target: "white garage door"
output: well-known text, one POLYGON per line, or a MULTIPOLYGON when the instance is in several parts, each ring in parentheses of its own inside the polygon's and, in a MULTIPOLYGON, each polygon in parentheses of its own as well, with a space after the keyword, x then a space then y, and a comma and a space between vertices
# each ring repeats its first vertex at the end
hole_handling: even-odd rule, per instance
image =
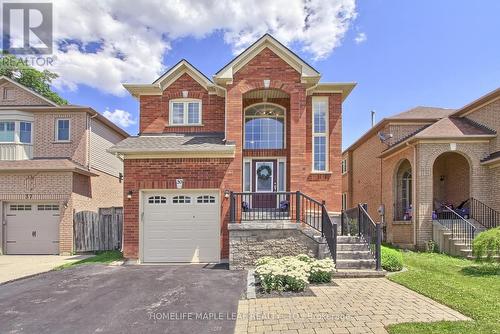
POLYGON ((59 254, 59 225, 60 217, 58 204, 34 203, 6 203, 6 248, 7 254, 59 254))
POLYGON ((208 191, 180 191, 158 192, 143 192, 143 203, 143 262, 219 262, 220 228, 220 208, 218 191, 208 191))

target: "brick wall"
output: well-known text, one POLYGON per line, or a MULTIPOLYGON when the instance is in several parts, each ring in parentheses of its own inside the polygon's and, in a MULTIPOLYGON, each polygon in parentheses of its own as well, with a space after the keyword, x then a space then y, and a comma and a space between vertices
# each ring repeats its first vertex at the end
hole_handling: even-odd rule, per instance
POLYGON ((76 212, 81 211, 93 211, 97 212, 99 208, 114 207, 123 207, 123 180, 121 183, 117 177, 95 170, 91 171, 99 176, 90 177, 82 175, 74 174, 73 181, 73 195, 72 193, 73 207, 76 212))
POLYGON ((49 106, 48 102, 9 82, 5 82, 0 85, 0 106, 7 106, 11 105, 13 106, 20 105, 24 106, 29 105, 49 106), (7 99, 3 99, 4 95, 4 89, 10 90, 8 95, 12 98, 7 99))
POLYGON ((69 158, 82 165, 86 165, 88 160, 87 153, 87 141, 88 137, 87 124, 87 112, 77 112, 73 111, 69 112, 48 112, 38 112, 34 113, 35 117, 34 128, 34 137, 33 158, 69 158), (55 142, 55 135, 56 119, 65 118, 70 119, 70 142, 55 142))
MULTIPOLYGON (((220 159, 216 158, 204 159, 192 158, 188 159, 125 159, 124 164, 125 181, 124 184, 124 257, 138 258, 139 236, 139 198, 138 191, 142 189, 176 189, 175 180, 179 178, 184 179, 184 189, 201 189, 205 188, 218 189, 226 189, 220 185, 228 172, 228 167, 233 159, 220 159), (131 190, 133 191, 132 199, 128 200, 125 195, 131 190)), ((228 258, 228 245, 227 218, 222 220, 221 232, 222 234, 221 243, 221 258, 228 258)), ((221 198, 224 203, 228 201, 221 198)))
MULTIPOLYGON (((500 99, 496 100, 486 105, 467 115, 466 118, 468 118, 486 126, 500 134, 500 99)), ((490 153, 500 151, 500 140, 498 136, 491 141, 490 149, 490 153)))
POLYGON ((140 133, 146 133, 186 132, 224 132, 224 98, 214 94, 210 94, 196 81, 186 73, 177 78, 177 80, 164 90, 162 95, 140 96, 140 133), (202 120, 203 126, 169 126, 169 100, 174 99, 183 98, 182 91, 188 91, 188 98, 201 99, 202 103, 202 120))

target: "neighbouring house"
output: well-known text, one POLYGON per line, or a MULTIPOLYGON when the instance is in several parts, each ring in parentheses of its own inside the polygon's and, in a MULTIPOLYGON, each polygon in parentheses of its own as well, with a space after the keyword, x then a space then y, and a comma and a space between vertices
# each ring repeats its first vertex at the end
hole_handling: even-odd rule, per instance
MULTIPOLYGON (((323 200, 331 213, 341 211, 341 125, 342 103, 354 87, 354 83, 320 83, 320 73, 271 36, 265 35, 227 64, 210 79, 184 59, 179 62, 151 84, 123 84, 140 103, 140 132, 138 136, 128 138, 109 150, 124 158, 124 256, 144 262, 217 262, 230 259, 229 222, 258 219, 264 222, 278 218, 292 218, 300 198, 303 202, 302 210, 311 209, 316 204, 320 210, 323 200), (313 202, 303 195, 296 196, 298 191, 317 201, 313 202)), ((296 219, 291 222, 282 222, 280 227, 294 228, 296 219)), ((248 236, 243 242, 260 239, 248 236)), ((279 243, 269 242, 274 248, 279 243)), ((267 248, 261 244, 258 249, 267 248)))
POLYGON ((73 252, 73 215, 74 211, 95 210, 99 207, 122 206, 123 194, 122 173, 123 163, 115 156, 107 152, 106 149, 125 138, 129 135, 100 114, 88 107, 69 105, 58 105, 11 79, 6 77, 0 77, 0 215, 2 223, 0 231, 1 248, 2 254, 68 254, 73 252))
POLYGON ((443 245, 441 237, 434 232, 442 226, 459 249, 451 253, 470 254, 470 242, 479 231, 499 225, 500 221, 500 153, 500 142, 497 135, 500 130, 500 88, 457 110, 427 107, 418 107, 382 120, 344 151, 342 163, 343 208, 348 209, 360 203, 367 203, 370 215, 376 219, 380 219, 377 210, 382 203, 385 207, 386 240, 398 246, 424 248, 427 242, 434 239, 441 247, 449 248, 454 245, 443 245))

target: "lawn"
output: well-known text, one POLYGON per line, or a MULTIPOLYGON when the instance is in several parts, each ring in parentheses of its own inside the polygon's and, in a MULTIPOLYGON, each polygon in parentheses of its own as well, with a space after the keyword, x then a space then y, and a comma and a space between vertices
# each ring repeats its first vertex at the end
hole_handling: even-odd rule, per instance
POLYGON ((121 251, 103 251, 99 252, 96 252, 96 255, 82 260, 70 263, 64 264, 54 269, 56 270, 60 270, 75 266, 84 264, 103 263, 105 264, 122 259, 123 257, 121 251))
POLYGON ((388 329, 390 334, 422 334, 445 333, 453 334, 466 333, 483 333, 487 334, 500 333, 500 265, 477 264, 473 261, 451 257, 446 255, 430 253, 403 252, 404 264, 408 271, 392 275, 389 279, 431 298, 456 310, 473 319, 475 321, 459 322, 411 323, 391 325, 388 329))

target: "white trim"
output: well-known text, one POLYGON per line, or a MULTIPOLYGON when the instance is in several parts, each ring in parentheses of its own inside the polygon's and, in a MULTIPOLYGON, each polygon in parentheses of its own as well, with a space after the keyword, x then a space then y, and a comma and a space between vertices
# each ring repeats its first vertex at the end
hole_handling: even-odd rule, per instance
POLYGON ((177 99, 171 99, 169 102, 169 126, 203 126, 202 115, 202 99, 186 98, 179 98, 177 99), (198 103, 199 107, 198 113, 199 119, 199 123, 188 123, 188 117, 189 103, 194 103, 194 102, 198 103), (173 123, 173 103, 183 103, 183 123, 173 123))
POLYGON ((345 175, 347 173, 348 169, 348 163, 347 158, 343 158, 341 161, 341 171, 342 175, 345 175))
POLYGON ((313 173, 324 173, 330 171, 329 164, 329 96, 313 96, 311 103, 312 104, 311 108, 312 112, 311 111, 312 120, 311 124, 312 124, 311 130, 312 136, 312 164, 311 169, 313 173), (314 119, 314 115, 315 111, 314 108, 315 102, 326 102, 325 127, 325 133, 315 133, 314 130, 315 124, 314 119), (325 170, 316 170, 314 164, 315 166, 315 151, 314 138, 317 137, 325 137, 325 150, 326 148, 325 157, 325 170))
POLYGON ((343 192, 342 194, 341 205, 342 210, 347 210, 347 192, 343 192))
MULTIPOLYGON (((243 157, 242 180, 242 192, 246 192, 244 188, 245 177, 246 175, 244 166, 246 162, 250 163, 250 180, 249 178, 250 186, 250 190, 247 192, 252 192, 254 179, 253 170, 253 160, 277 160, 277 169, 279 173, 279 163, 285 163, 284 174, 284 191, 287 191, 287 157, 266 156, 264 157, 243 157)), ((277 175, 277 190, 279 193, 279 175, 277 175)))
POLYGON ((55 142, 62 143, 66 143, 71 141, 71 119, 69 118, 56 118, 55 121, 55 139, 54 137, 55 142), (63 140, 59 140, 59 121, 64 121, 62 120, 67 120, 69 125, 68 128, 68 139, 63 140))

